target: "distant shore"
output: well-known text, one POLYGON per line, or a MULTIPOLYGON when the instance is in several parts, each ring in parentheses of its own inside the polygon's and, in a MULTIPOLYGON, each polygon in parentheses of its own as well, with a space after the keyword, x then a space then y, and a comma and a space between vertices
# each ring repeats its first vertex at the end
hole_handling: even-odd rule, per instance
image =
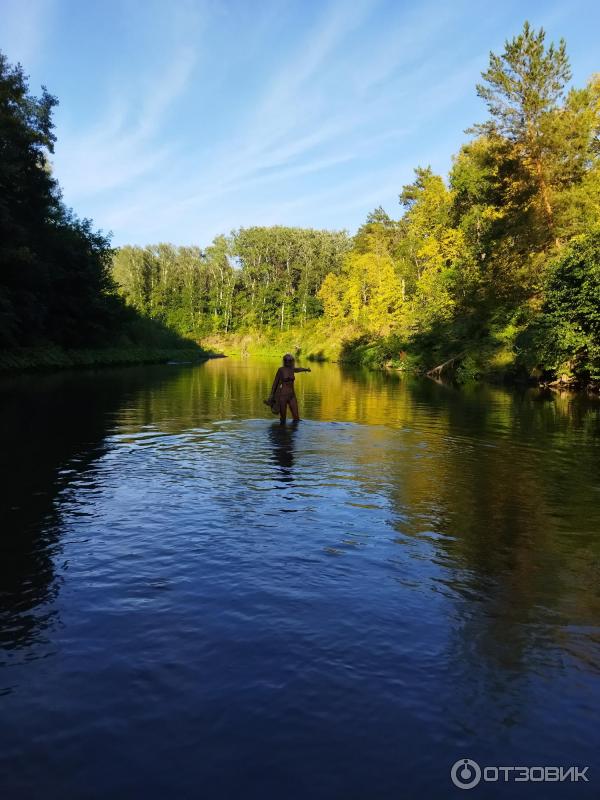
POLYGON ((531 374, 513 360, 507 352, 499 353, 474 341, 469 347, 462 344, 463 352, 455 358, 433 352, 399 351, 394 342, 383 337, 364 337, 349 328, 343 331, 328 331, 324 325, 314 323, 305 327, 282 331, 274 330, 211 335, 203 340, 204 345, 228 356, 280 359, 285 352, 291 352, 303 362, 330 362, 378 371, 390 371, 417 376, 426 376, 441 366, 440 374, 428 376, 442 382, 459 384, 482 382, 498 385, 536 387, 553 392, 581 392, 597 396, 600 391, 600 380, 579 381, 570 375, 531 374))
POLYGON ((0 351, 0 374, 28 371, 45 370, 53 370, 84 367, 95 367, 177 362, 201 362, 211 358, 222 357, 223 354, 191 344, 189 348, 116 347, 104 348, 67 349, 56 346, 21 348, 8 351, 0 351))

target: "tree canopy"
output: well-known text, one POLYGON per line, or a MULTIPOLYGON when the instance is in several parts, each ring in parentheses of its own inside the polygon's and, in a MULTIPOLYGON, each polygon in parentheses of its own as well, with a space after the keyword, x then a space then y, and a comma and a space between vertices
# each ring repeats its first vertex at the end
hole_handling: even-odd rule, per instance
POLYGON ((55 140, 51 113, 58 101, 44 89, 39 99, 29 93, 27 80, 20 65, 11 66, 0 52, 0 346, 6 347, 48 341, 75 345, 102 341, 111 323, 115 300, 110 270, 111 254, 108 238, 93 230, 89 220, 80 220, 62 204, 59 186, 53 177, 49 159, 55 140))
POLYGON ((108 340, 121 325, 125 302, 131 311, 195 340, 210 334, 226 335, 241 331, 297 331, 317 325, 322 339, 345 340, 344 353, 352 352, 352 342, 370 342, 379 362, 405 363, 406 358, 422 368, 466 352, 469 372, 517 371, 594 377, 600 375, 598 262, 600 247, 600 76, 594 75, 584 87, 570 87, 571 73, 565 42, 546 43, 546 33, 525 23, 521 33, 506 42, 502 54, 492 54, 476 90, 487 107, 487 117, 475 125, 454 159, 448 176, 436 175, 429 166, 416 166, 413 181, 398 189, 401 211, 395 219, 378 206, 352 238, 344 231, 254 226, 217 236, 209 246, 176 246, 168 243, 111 250, 108 239, 64 207, 50 164, 54 138, 51 113, 57 101, 44 88, 40 97, 31 96, 23 70, 0 57, 0 343, 3 348, 49 340, 74 346, 108 340))

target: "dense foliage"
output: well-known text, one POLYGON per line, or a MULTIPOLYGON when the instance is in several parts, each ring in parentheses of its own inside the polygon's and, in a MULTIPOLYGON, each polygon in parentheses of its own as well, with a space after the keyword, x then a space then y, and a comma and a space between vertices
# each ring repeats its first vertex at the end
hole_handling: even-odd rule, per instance
POLYGON ((600 227, 590 234, 577 237, 549 266, 544 279, 542 307, 522 336, 520 343, 533 363, 544 364, 552 371, 570 374, 585 374, 600 380, 600 227))
POLYGON ((74 345, 101 341, 111 323, 110 243, 102 234, 93 231, 88 220, 80 221, 64 207, 48 161, 55 140, 51 115, 57 101, 44 89, 40 98, 31 97, 21 66, 11 67, 0 53, 0 346, 7 347, 49 340, 74 345))
MULTIPOLYGON (((13 363, 6 351, 28 350, 15 357, 18 363, 34 364, 39 361, 31 347, 98 348, 110 344, 121 348, 130 346, 173 347, 182 344, 179 336, 143 319, 119 297, 111 274, 112 252, 108 238, 93 229, 90 220, 79 220, 62 202, 59 186, 53 176, 49 160, 54 144, 52 110, 58 101, 44 89, 39 99, 31 95, 21 65, 11 66, 0 52, 0 350, 5 351, 1 365, 13 363)), ((53 349, 44 353, 44 358, 60 358, 53 349)))
POLYGON ((600 375, 600 76, 594 76, 584 88, 567 88, 572 75, 564 43, 546 45, 544 30, 535 31, 526 23, 521 33, 506 44, 503 54, 492 54, 477 91, 488 107, 487 119, 472 128, 446 179, 426 167, 417 167, 413 181, 400 190, 401 217, 395 220, 378 207, 352 239, 344 232, 279 227, 249 227, 216 237, 209 247, 126 246, 112 253, 107 239, 64 207, 49 164, 54 140, 51 115, 56 100, 44 90, 40 98, 30 96, 23 71, 0 58, 0 348, 51 343, 68 346, 136 345, 162 330, 190 337, 270 336, 279 345, 288 333, 297 347, 320 356, 333 355, 369 363, 421 369, 447 362, 464 376, 496 373, 597 379, 600 375))
POLYGON ((330 322, 340 325, 340 317, 360 323, 363 332, 393 333, 386 341, 357 339, 361 359, 368 352, 373 361, 417 362, 427 367, 459 355, 464 372, 513 372, 573 374, 586 378, 600 374, 597 316, 600 300, 597 267, 600 256, 600 79, 595 76, 585 88, 563 92, 570 73, 564 45, 544 47, 544 31, 535 32, 526 24, 521 34, 508 43, 501 57, 493 54, 478 93, 488 104, 489 116, 455 158, 447 183, 427 169, 417 168, 414 182, 404 188, 399 198, 406 212, 397 223, 385 218, 380 210, 355 237, 355 254, 348 259, 341 280, 331 275, 320 290, 330 322))
POLYGON ((594 76, 585 88, 565 90, 571 75, 565 44, 546 46, 544 30, 535 31, 526 23, 521 33, 507 44, 501 56, 492 53, 477 94, 487 103, 488 119, 471 130, 472 137, 456 155, 447 181, 427 168, 417 167, 413 183, 404 186, 399 196, 404 215, 393 221, 382 208, 376 209, 351 241, 342 233, 281 228, 251 228, 218 237, 208 249, 170 247, 124 248, 116 255, 114 273, 127 299, 139 309, 189 334, 257 330, 294 331, 295 340, 302 339, 302 327, 312 318, 321 318, 321 340, 335 336, 342 344, 342 357, 376 363, 429 367, 449 359, 467 375, 486 373, 565 374, 588 378, 600 375, 598 314, 600 306, 598 267, 600 258, 600 77, 594 76))
POLYGON ((325 275, 332 270, 338 272, 352 243, 346 233, 279 227, 254 227, 235 231, 229 237, 218 236, 204 252, 197 247, 177 247, 167 244, 145 247, 122 247, 114 257, 114 275, 126 299, 139 310, 175 327, 183 333, 195 335, 265 327, 284 329, 300 325, 323 312, 317 294, 325 275))

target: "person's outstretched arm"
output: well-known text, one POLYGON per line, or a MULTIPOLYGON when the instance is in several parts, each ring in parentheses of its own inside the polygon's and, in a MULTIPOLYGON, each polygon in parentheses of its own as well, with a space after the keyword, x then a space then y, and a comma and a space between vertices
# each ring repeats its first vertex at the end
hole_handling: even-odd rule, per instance
POLYGON ((306 372, 311 372, 311 369, 309 368, 295 367, 294 370, 295 373, 306 372))
POLYGON ((270 395, 271 398, 274 397, 276 391, 278 387, 280 382, 280 377, 281 369, 280 367, 277 371, 272 387, 270 395))

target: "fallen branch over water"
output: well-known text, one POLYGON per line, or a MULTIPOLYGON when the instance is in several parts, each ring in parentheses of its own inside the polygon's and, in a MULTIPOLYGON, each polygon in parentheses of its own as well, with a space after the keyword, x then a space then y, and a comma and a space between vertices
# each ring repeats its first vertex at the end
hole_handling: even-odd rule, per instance
POLYGON ((445 370, 452 368, 456 362, 464 358, 465 354, 464 352, 451 358, 439 365, 433 368, 426 373, 428 377, 440 378, 445 370))

